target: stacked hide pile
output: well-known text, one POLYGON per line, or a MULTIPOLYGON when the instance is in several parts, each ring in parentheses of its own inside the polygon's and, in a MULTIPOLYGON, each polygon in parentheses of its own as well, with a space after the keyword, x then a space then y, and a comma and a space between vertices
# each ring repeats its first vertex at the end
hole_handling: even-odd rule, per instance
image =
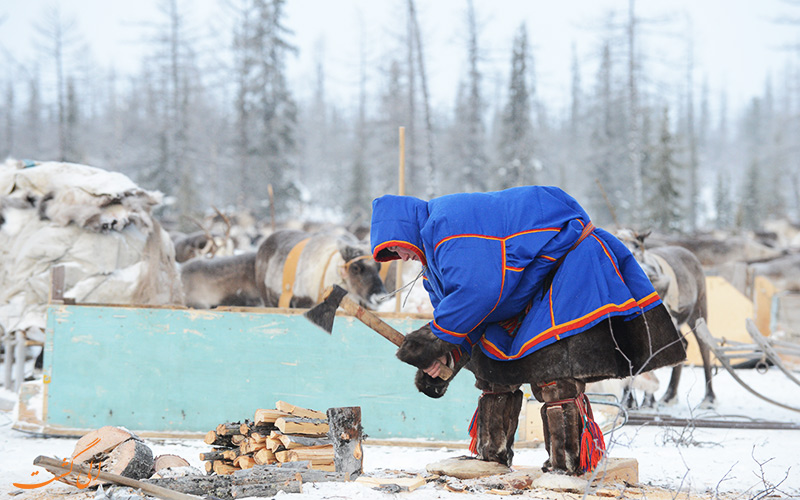
POLYGON ((35 163, 10 160, 0 165, 0 323, 7 332, 45 327, 45 313, 50 291, 52 266, 63 265, 65 270, 64 296, 80 303, 141 304, 183 304, 183 295, 171 240, 151 214, 151 209, 161 202, 161 193, 142 190, 124 175, 83 165, 55 162, 35 163))

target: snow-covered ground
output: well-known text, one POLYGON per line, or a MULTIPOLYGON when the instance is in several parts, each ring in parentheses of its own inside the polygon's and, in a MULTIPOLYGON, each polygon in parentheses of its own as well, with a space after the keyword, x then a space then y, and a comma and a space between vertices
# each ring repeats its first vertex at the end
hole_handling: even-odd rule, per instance
MULTIPOLYGON (((800 498, 800 430, 753 430, 635 426, 629 424, 606 436, 611 456, 635 458, 638 462, 640 483, 665 488, 675 493, 675 498, 697 498, 700 494, 718 493, 726 498, 760 498, 775 487, 772 498, 800 498)), ((14 414, 4 410, 0 414, 0 499, 14 492, 20 500, 60 497, 80 490, 55 482, 39 489, 20 492, 12 483, 35 483, 51 476, 45 471, 33 476, 38 469, 31 464, 38 455, 68 457, 75 446, 76 439, 34 437, 12 429, 14 414)), ((768 403, 749 393, 722 368, 713 380, 718 399, 717 408, 712 411, 696 409, 703 396, 702 369, 684 369, 679 405, 658 411, 670 416, 705 418, 745 418, 800 423, 800 413, 768 403)), ((464 449, 397 447, 366 445, 364 449, 364 466, 366 475, 379 475, 393 470, 424 474, 426 464, 466 454, 464 449)), ((356 483, 321 483, 304 485, 303 494, 279 494, 280 499, 402 498, 415 499, 441 498, 448 499, 463 498, 465 494, 449 492, 430 483, 411 492, 395 494, 381 492, 356 483)), ((764 374, 751 370, 738 370, 737 374, 753 388, 787 405, 800 407, 800 388, 775 367, 764 374)), ((171 453, 184 457, 193 465, 203 469, 197 454, 209 448, 200 440, 147 440, 155 455, 171 453)), ((547 458, 543 448, 524 448, 516 451, 514 466, 537 467, 547 458)), ((468 494, 469 498, 496 499, 496 495, 481 492, 468 494)), ((662 391, 669 374, 667 370, 658 370, 657 374, 662 382, 662 391)), ((524 498, 539 498, 535 491, 525 491, 524 498)), ((9 392, 0 393, 8 398, 9 392)))

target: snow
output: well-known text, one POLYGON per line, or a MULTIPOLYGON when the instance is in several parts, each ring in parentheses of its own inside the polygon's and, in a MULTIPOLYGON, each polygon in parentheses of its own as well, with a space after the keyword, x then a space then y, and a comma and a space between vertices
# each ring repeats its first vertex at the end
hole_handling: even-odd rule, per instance
MULTIPOLYGON (((762 430, 636 426, 628 424, 606 435, 610 456, 638 459, 640 483, 686 493, 687 497, 712 496, 717 492, 730 498, 754 498, 769 488, 777 485, 777 498, 800 498, 800 430, 762 430)), ((683 371, 680 402, 676 406, 651 411, 676 417, 758 419, 800 424, 800 413, 768 403, 747 391, 722 369, 714 377, 714 388, 718 398, 716 409, 699 411, 697 407, 703 398, 703 377, 701 368, 688 368, 683 371)), ((31 463, 39 455, 62 457, 70 455, 77 441, 73 438, 44 438, 13 430, 14 411, 0 411, 0 496, 18 489, 11 483, 31 483, 45 480, 30 477, 37 469, 31 463)), ((365 444, 364 449, 364 474, 378 476, 400 471, 412 474, 425 474, 426 464, 466 454, 464 449, 380 446, 365 444)), ((784 404, 798 406, 800 388, 774 366, 763 375, 754 370, 738 370, 736 374, 757 391, 784 404)), ((306 484, 302 494, 279 494, 280 499, 389 498, 395 496, 353 482, 306 484)), ((204 469, 197 454, 208 449, 201 439, 145 439, 155 455, 174 454, 185 458, 191 466, 204 469)), ((516 449, 514 467, 539 467, 546 458, 546 451, 542 447, 516 449)), ((453 493, 429 483, 411 492, 401 493, 399 497, 408 499, 457 498, 464 493, 453 493)), ((44 487, 50 495, 80 493, 75 488, 55 482, 44 487)), ((40 498, 41 490, 27 490, 15 498, 40 498)), ((478 492, 469 494, 470 498, 496 499, 496 495, 478 492)), ((668 381, 669 370, 656 370, 659 380, 668 381)), ((535 491, 525 491, 524 497, 535 498, 535 491)))

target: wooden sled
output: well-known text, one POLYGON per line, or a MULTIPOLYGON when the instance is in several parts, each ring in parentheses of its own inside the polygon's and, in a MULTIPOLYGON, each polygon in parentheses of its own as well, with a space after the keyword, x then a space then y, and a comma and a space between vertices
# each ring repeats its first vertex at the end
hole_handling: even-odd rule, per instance
POLYGON ((766 360, 775 365, 794 382, 800 384, 795 376, 784 366, 777 349, 769 340, 762 336, 753 322, 747 318, 747 329, 756 344, 749 344, 716 338, 712 335, 703 319, 698 319, 695 325, 696 331, 699 339, 707 344, 721 364, 739 384, 754 395, 772 404, 794 411, 800 412, 800 408, 787 405, 774 400, 753 389, 738 376, 735 369, 732 365, 731 360, 744 358, 762 360, 767 367, 766 360))

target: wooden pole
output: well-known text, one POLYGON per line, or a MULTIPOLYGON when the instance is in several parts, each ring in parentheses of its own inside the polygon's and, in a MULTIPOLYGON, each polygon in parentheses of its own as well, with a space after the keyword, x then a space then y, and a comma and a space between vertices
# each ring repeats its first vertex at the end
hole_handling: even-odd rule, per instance
POLYGON ((268 192, 270 207, 270 212, 271 228, 274 233, 276 227, 275 214, 274 197, 274 193, 272 184, 270 183, 268 186, 268 192))
MULTIPOLYGON (((405 127, 399 127, 399 164, 398 195, 405 195, 405 127)), ((396 270, 395 289, 400 288, 403 283, 402 276, 403 260, 397 260, 396 270)), ((396 301, 395 312, 400 312, 401 308, 401 302, 402 294, 398 293, 396 296, 396 301)))

